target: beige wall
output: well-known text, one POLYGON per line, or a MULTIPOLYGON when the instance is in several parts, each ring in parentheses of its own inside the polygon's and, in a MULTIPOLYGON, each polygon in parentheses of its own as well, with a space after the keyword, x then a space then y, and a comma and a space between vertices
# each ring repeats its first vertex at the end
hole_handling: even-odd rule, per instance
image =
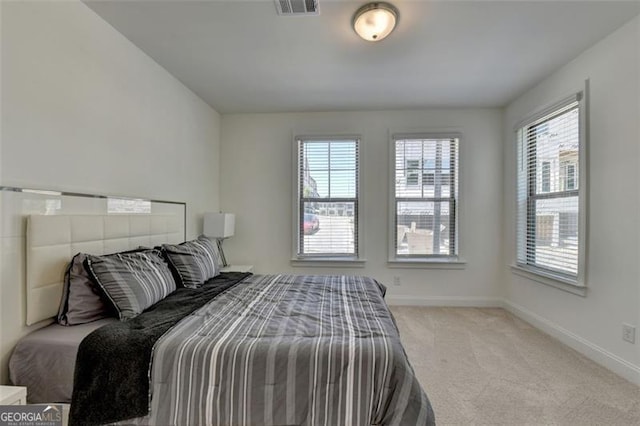
MULTIPOLYGON (((211 108, 81 2, 2 2, 2 120, 0 177, 1 185, 181 201, 188 203, 187 237, 195 237, 201 230, 202 212, 218 210, 220 115, 211 108)), ((7 383, 6 360, 17 339, 28 330, 24 328, 22 248, 24 244, 22 230, 12 219, 16 214, 29 212, 29 204, 20 198, 1 196, 2 210, 2 279, 0 287, 0 358, 0 383, 7 383)), ((100 212, 99 207, 89 201, 86 210, 100 212)), ((65 202, 62 212, 73 211, 73 207, 65 202)))
POLYGON ((236 214, 236 235, 224 243, 229 262, 253 264, 258 273, 294 272, 361 274, 375 277, 388 286, 388 300, 394 303, 495 305, 500 298, 498 274, 500 269, 502 182, 501 110, 496 109, 442 110, 224 115, 222 121, 221 207, 236 214), (389 131, 403 132, 457 127, 462 133, 460 148, 460 186, 459 221, 461 254, 467 262, 463 270, 388 268, 389 144, 389 131), (364 268, 305 268, 292 266, 292 186, 295 181, 292 155, 294 134, 357 134, 362 136, 362 205, 364 212, 364 251, 367 261, 364 268), (400 277, 401 286, 393 286, 393 276, 400 277))
POLYGON ((640 18, 636 18, 591 48, 510 104, 505 110, 504 131, 505 250, 504 271, 505 294, 508 306, 550 333, 628 378, 640 384, 640 344, 633 345, 622 340, 622 323, 640 326, 640 250, 639 193, 640 133, 638 125, 640 114, 640 18), (588 162, 586 170, 588 174, 588 229, 586 278, 589 292, 586 297, 577 296, 513 274, 507 264, 514 263, 515 243, 515 148, 514 125, 533 111, 584 87, 585 78, 590 80, 588 162))

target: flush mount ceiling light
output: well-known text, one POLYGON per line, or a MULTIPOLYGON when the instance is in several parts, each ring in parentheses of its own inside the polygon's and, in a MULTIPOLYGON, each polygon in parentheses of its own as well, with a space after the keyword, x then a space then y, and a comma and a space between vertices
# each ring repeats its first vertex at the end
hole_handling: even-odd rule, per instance
POLYGON ((378 41, 383 39, 389 35, 395 27, 399 16, 398 11, 393 5, 385 2, 373 2, 365 5, 359 8, 354 15, 352 25, 357 34, 364 39, 370 41, 378 41))

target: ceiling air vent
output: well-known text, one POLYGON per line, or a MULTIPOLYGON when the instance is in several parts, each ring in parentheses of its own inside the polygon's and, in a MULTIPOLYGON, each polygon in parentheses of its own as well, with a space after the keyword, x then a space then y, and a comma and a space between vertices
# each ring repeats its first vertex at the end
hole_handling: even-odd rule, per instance
POLYGON ((301 16, 306 15, 319 15, 318 0, 275 0, 276 8, 279 15, 301 16))

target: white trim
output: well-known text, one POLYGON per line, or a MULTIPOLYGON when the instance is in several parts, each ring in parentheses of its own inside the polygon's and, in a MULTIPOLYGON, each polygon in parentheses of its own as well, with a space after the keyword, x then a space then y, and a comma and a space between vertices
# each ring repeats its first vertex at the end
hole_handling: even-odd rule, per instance
MULTIPOLYGON (((526 115, 526 117, 517 122, 514 129, 516 132, 521 128, 532 125, 550 115, 555 115, 557 111, 575 102, 582 103, 584 99, 584 88, 580 88, 569 95, 561 98, 538 109, 531 113, 526 115)), ((586 79, 585 83, 589 81, 586 79)))
POLYGON ((397 306, 418 306, 441 307, 477 307, 494 308, 503 307, 503 300, 499 298, 481 297, 469 297, 447 296, 422 297, 408 296, 399 296, 387 295, 385 299, 388 305, 397 306))
POLYGON ((397 140, 410 139, 432 139, 436 140, 443 139, 454 139, 452 138, 461 139, 462 137, 462 133, 460 129, 456 128, 449 131, 445 130, 427 130, 420 132, 395 132, 389 131, 390 137, 393 141, 397 140))
POLYGON ((291 237, 292 246, 291 250, 292 256, 296 256, 298 252, 299 239, 298 232, 299 231, 298 214, 299 205, 298 200, 299 183, 298 160, 299 162, 298 153, 298 138, 295 133, 292 133, 292 154, 291 158, 292 168, 292 174, 290 179, 292 196, 291 200, 292 210, 291 221, 292 232, 291 237))
POLYGON ((587 272, 588 232, 589 211, 588 206, 589 182, 589 171, 590 171, 588 159, 590 148, 590 126, 589 122, 590 112, 590 80, 586 79, 579 104, 580 108, 579 113, 580 122, 579 156, 578 172, 579 194, 578 204, 579 208, 578 221, 578 230, 579 234, 578 243, 578 268, 577 281, 579 285, 586 286, 588 282, 587 272))
POLYGON ((441 260, 435 259, 423 260, 425 259, 405 259, 398 258, 394 259, 389 259, 387 262, 387 268, 403 268, 426 269, 466 269, 466 262, 465 260, 458 258, 454 259, 450 258, 446 258, 441 260))
POLYGON ((349 268, 364 268, 366 263, 366 259, 347 257, 349 258, 339 258, 329 257, 325 258, 321 257, 314 258, 314 257, 303 257, 299 258, 292 258, 290 261, 291 265, 295 267, 326 267, 349 268))
POLYGON ((635 384, 640 386, 640 366, 631 363, 595 344, 534 313, 519 305, 507 300, 503 300, 503 306, 507 311, 530 324, 536 328, 550 335, 595 362, 601 365, 635 384))
POLYGON ((560 289, 567 292, 581 296, 586 297, 587 293, 587 287, 579 285, 574 281, 568 280, 552 273, 546 273, 539 269, 535 268, 530 268, 515 264, 510 266, 512 271, 515 274, 534 281, 553 287, 560 289))
POLYGON ((395 144, 394 133, 388 128, 388 163, 387 172, 388 192, 387 196, 388 200, 388 215, 387 219, 388 235, 387 247, 388 259, 395 259, 396 255, 394 248, 395 246, 396 232, 393 228, 395 220, 395 179, 395 144))

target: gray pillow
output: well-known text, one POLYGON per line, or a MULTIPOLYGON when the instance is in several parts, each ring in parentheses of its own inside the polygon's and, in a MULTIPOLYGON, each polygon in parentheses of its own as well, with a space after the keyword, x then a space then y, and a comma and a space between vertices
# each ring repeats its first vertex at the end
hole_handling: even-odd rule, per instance
POLYGON ((221 264, 220 255, 217 244, 202 236, 195 240, 189 241, 177 245, 163 244, 162 249, 163 253, 178 280, 180 285, 190 288, 197 288, 203 284, 207 280, 219 275, 221 264))
POLYGON ((100 256, 87 255, 85 266, 94 283, 98 285, 117 310, 119 318, 124 321, 135 317, 154 304, 176 290, 176 285, 168 266, 158 250, 148 250, 146 251, 100 256))
POLYGON ((99 293, 95 288, 84 266, 84 262, 87 256, 83 253, 78 253, 73 258, 66 270, 63 291, 63 295, 60 306, 57 319, 59 324, 69 326, 82 324, 113 316, 113 312, 102 300, 99 293))

